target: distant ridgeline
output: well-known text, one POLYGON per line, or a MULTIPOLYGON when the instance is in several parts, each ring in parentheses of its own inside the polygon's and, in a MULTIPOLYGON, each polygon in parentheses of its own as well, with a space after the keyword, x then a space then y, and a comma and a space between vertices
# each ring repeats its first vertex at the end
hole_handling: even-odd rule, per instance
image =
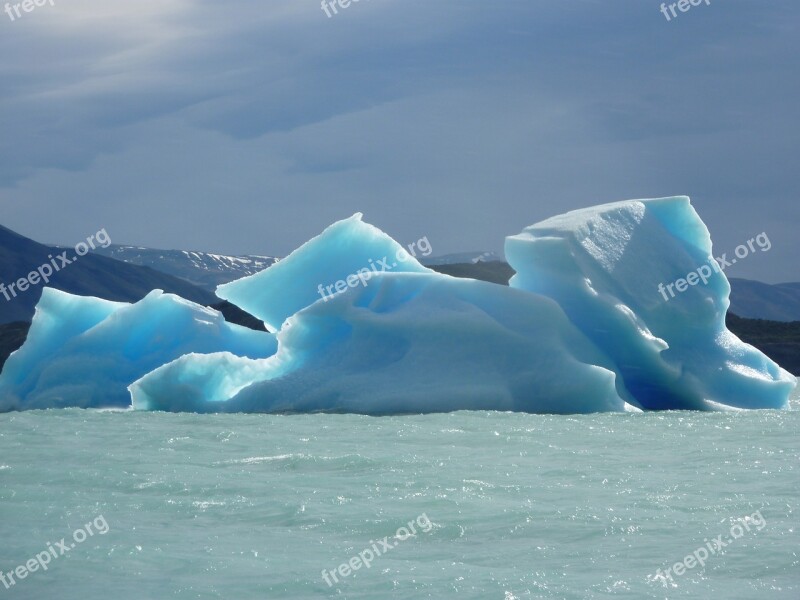
POLYGON ((106 248, 98 248, 97 253, 131 264, 148 267, 187 281, 196 286, 213 293, 217 286, 247 276, 252 275, 274 264, 278 259, 274 257, 250 255, 229 256, 205 252, 176 250, 164 250, 112 244, 106 248))
POLYGON ((122 262, 97 254, 98 247, 77 258, 74 250, 41 244, 0 226, 0 284, 4 285, 5 294, 0 294, 0 324, 23 321, 30 322, 45 286, 78 295, 99 297, 108 300, 126 302, 135 302, 142 299, 153 289, 161 289, 201 304, 211 304, 219 301, 212 292, 200 288, 184 280, 151 268, 122 262), (58 269, 50 267, 47 282, 43 281, 37 270, 54 264, 58 269), (57 260, 61 254, 66 260, 57 260))

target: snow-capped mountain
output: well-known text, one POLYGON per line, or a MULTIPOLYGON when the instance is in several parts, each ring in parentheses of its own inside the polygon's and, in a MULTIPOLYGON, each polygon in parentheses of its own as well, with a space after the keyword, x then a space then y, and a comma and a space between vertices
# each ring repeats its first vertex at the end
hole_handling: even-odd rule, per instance
POLYGON ((153 289, 160 289, 202 304, 212 304, 219 301, 214 294, 175 276, 135 264, 124 264, 102 255, 101 246, 77 259, 74 249, 41 244, 0 225, 0 284, 7 287, 25 278, 40 265, 56 264, 53 258, 66 251, 70 258, 63 268, 51 273, 46 281, 37 278, 38 284, 31 283, 23 293, 6 289, 4 294, 0 293, 0 324, 18 321, 30 322, 34 314, 34 310, 45 286, 73 294, 96 297, 114 301, 135 302, 143 298, 153 289))
POLYGON ((98 248, 95 252, 127 263, 145 266, 180 278, 190 282, 197 286, 213 292, 217 286, 258 272, 270 266, 279 260, 275 257, 251 255, 231 256, 198 251, 164 250, 133 246, 111 245, 107 248, 98 248))

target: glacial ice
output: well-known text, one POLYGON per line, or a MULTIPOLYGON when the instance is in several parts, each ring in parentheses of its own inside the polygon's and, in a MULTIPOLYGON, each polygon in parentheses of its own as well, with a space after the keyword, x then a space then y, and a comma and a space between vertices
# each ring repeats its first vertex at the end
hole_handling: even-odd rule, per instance
POLYGON ((278 330, 286 319, 329 294, 325 289, 339 281, 346 281, 349 276, 356 276, 360 271, 381 272, 388 270, 395 273, 404 272, 431 273, 430 269, 422 265, 397 242, 378 228, 363 222, 361 212, 351 217, 334 223, 319 235, 305 243, 286 258, 259 273, 219 286, 216 292, 219 297, 232 303, 261 320, 273 330, 278 330))
MULTIPOLYGON (((184 357, 149 374, 131 386, 134 408, 152 410, 193 410, 199 412, 295 412, 318 411, 352 412, 376 415, 476 409, 560 413, 623 410, 627 407, 616 387, 617 380, 611 362, 570 323, 555 302, 541 296, 485 282, 432 273, 385 273, 375 275, 366 286, 358 286, 327 301, 319 300, 290 318, 278 334, 279 352, 266 360, 254 361, 223 355, 184 357), (207 372, 222 373, 209 382, 207 372)), ((284 259, 284 276, 291 280, 303 263, 284 259)))
POLYGON ((506 239, 506 257, 517 272, 509 287, 438 274, 421 265, 390 237, 362 221, 360 213, 334 224, 281 261, 262 272, 219 287, 218 294, 265 321, 277 334, 251 332, 223 322, 220 314, 157 291, 133 306, 45 291, 26 345, 10 358, 0 378, 0 410, 54 406, 131 406, 141 410, 213 412, 353 412, 375 415, 475 409, 562 413, 630 410, 784 408, 797 380, 724 327, 730 287, 723 273, 714 271, 705 282, 667 299, 658 288, 709 264, 712 240, 686 197, 622 202, 576 211, 538 223, 506 239), (330 297, 320 292, 339 281, 349 281, 330 297))
POLYGON ((797 380, 755 348, 742 342, 726 328, 725 317, 729 304, 730 286, 723 272, 714 267, 710 234, 686 196, 614 203, 570 212, 538 223, 506 239, 505 254, 516 273, 509 285, 554 298, 574 324, 613 360, 635 400, 645 409, 710 409, 726 406, 742 408, 784 408, 797 380), (682 292, 664 287, 703 267, 704 278, 682 292))
POLYGON ((221 313, 157 289, 135 304, 112 302, 90 297, 80 297, 46 287, 39 303, 25 344, 9 357, 0 376, 0 411, 69 407, 128 407, 132 403, 127 386, 154 369, 190 352, 206 353, 229 351, 253 358, 267 357, 276 351, 277 343, 273 334, 255 331, 225 322, 221 313))

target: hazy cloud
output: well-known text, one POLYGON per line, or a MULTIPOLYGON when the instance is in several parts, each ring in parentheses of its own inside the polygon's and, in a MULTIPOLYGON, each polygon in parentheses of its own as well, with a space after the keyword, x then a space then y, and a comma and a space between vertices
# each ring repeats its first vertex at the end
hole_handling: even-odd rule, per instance
POLYGON ((501 248, 503 237, 552 214, 598 202, 688 193, 707 222, 717 246, 723 251, 767 230, 774 249, 730 274, 769 281, 797 280, 798 179, 791 161, 798 146, 798 5, 788 0, 711 2, 667 23, 653 0, 551 2, 522 0, 494 3, 466 0, 368 0, 327 18, 316 0, 271 0, 267 3, 164 0, 56 0, 13 22, 0 12, 0 129, 0 223, 43 242, 71 243, 104 226, 118 242, 242 253, 286 253, 331 222, 357 211, 401 241, 428 236, 436 253, 501 248))

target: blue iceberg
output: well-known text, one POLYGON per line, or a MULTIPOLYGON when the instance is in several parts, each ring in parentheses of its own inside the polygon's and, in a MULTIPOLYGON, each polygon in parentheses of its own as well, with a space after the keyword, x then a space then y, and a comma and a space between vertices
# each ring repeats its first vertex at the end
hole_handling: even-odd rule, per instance
POLYGON ((710 234, 687 197, 668 198, 615 203, 571 212, 541 222, 506 240, 505 253, 516 273, 509 285, 553 298, 575 325, 612 359, 635 401, 645 409, 785 408, 797 380, 758 350, 740 340, 726 328, 725 318, 729 305, 730 284, 713 258, 710 234), (666 286, 693 273, 697 274, 682 292, 666 286))
POLYGON ((219 297, 232 303, 261 320, 273 330, 279 330, 286 319, 320 299, 325 299, 355 285, 366 285, 373 274, 389 271, 396 273, 403 272, 430 273, 434 272, 422 265, 392 238, 374 226, 363 222, 361 213, 357 213, 350 218, 334 223, 318 236, 307 242, 287 258, 258 273, 218 287, 216 292, 219 297), (337 292, 336 282, 343 282, 337 292))
POLYGON ((389 236, 362 221, 360 213, 334 224, 281 261, 262 272, 219 287, 217 294, 263 320, 278 333, 252 332, 224 323, 220 314, 159 292, 132 306, 45 292, 27 343, 10 358, 0 378, 0 410, 54 406, 131 406, 140 410, 212 412, 351 412, 374 415, 483 409, 548 413, 682 409, 712 410, 785 407, 797 380, 753 347, 743 343, 724 327, 730 288, 723 273, 710 267, 711 241, 707 229, 685 197, 615 203, 573 212, 538 223, 506 239, 506 256, 516 271, 510 287, 438 274, 426 268, 389 236), (670 298, 662 287, 692 272, 703 273, 703 281, 670 298))
MULTIPOLYGON (((279 349, 273 357, 257 362, 226 355, 182 358, 145 376, 131 386, 134 408, 150 410, 190 410, 200 412, 353 412, 373 415, 436 412, 473 409, 560 413, 626 410, 624 389, 617 390, 618 380, 611 362, 572 325, 555 302, 540 296, 494 284, 433 273, 379 273, 364 286, 357 286, 326 301, 320 299, 287 320, 277 337, 279 349), (221 374, 209 379, 209 370, 221 374)), ((283 261, 285 277, 293 279, 293 256, 283 261)), ((257 277, 248 284, 260 286, 257 277)))
POLYGON ((0 377, 0 411, 70 407, 129 407, 132 401, 126 387, 148 372, 189 352, 208 353, 228 351, 254 358, 267 357, 276 351, 277 343, 273 334, 255 331, 225 322, 221 313, 157 289, 135 304, 112 302, 89 297, 76 296, 46 287, 39 303, 25 344, 8 358, 0 377))

